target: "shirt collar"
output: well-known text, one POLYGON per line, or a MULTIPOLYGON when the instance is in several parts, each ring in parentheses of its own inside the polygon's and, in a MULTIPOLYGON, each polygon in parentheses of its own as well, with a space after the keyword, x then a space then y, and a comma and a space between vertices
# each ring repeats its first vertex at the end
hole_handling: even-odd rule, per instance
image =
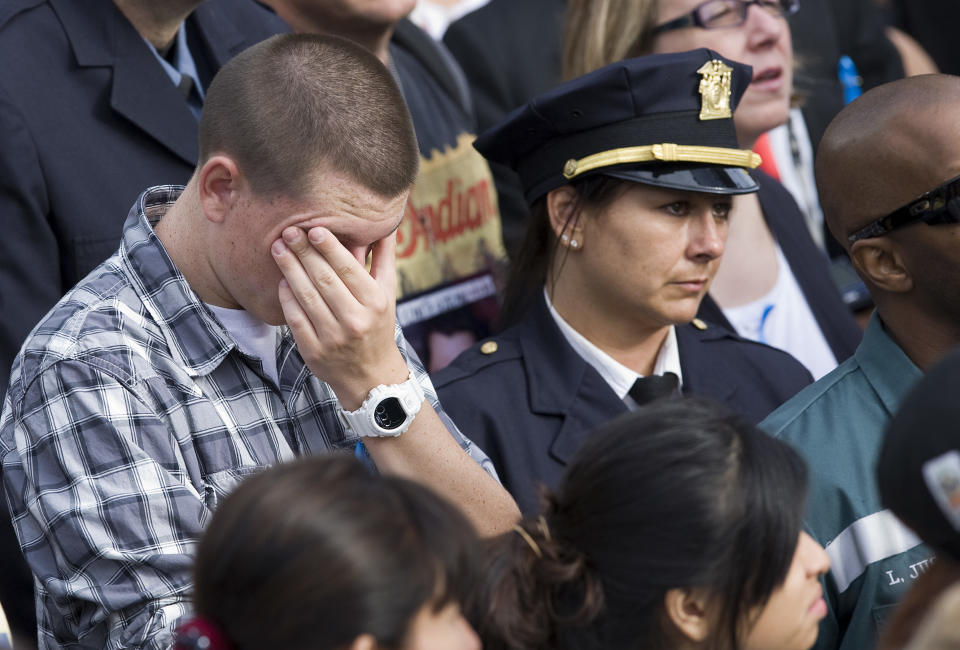
POLYGON ((855 353, 855 357, 865 376, 891 415, 895 413, 913 385, 922 377, 923 373, 909 358, 906 354, 888 335, 878 314, 874 312, 864 333, 862 340, 855 353))
POLYGON ((210 373, 236 345, 233 339, 204 306, 173 262, 152 228, 174 203, 183 191, 183 186, 155 186, 143 192, 132 207, 125 223, 119 253, 125 271, 147 311, 162 331, 171 354, 179 359, 180 365, 192 376, 210 373))
MULTIPOLYGON (((553 306, 545 288, 544 297, 548 311, 569 344, 584 360, 596 370, 621 400, 625 399, 634 383, 641 375, 617 361, 581 334, 565 321, 553 306)), ((682 387, 682 375, 675 327, 670 327, 667 336, 662 344, 654 366, 654 374, 659 375, 669 372, 676 374, 682 387)))
POLYGON ((187 39, 187 30, 182 22, 172 45, 173 50, 172 64, 158 52, 154 45, 144 38, 144 40, 153 54, 175 86, 179 87, 181 80, 185 75, 193 80, 193 86, 197 92, 199 98, 202 102, 205 97, 205 93, 200 83, 195 61, 190 51, 187 39))

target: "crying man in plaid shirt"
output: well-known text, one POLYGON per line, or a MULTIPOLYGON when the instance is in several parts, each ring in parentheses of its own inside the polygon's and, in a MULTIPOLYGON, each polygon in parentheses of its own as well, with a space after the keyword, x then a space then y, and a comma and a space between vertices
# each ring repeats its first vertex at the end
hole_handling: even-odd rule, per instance
POLYGON ((488 460, 444 415, 428 377, 395 324, 395 236, 418 165, 417 142, 399 91, 383 64, 362 48, 332 37, 284 35, 264 42, 238 56, 220 71, 209 88, 200 127, 200 162, 187 187, 159 186, 144 191, 126 217, 120 249, 65 296, 33 331, 15 361, 0 423, 0 452, 4 487, 21 547, 35 577, 40 648, 168 648, 176 621, 188 613, 192 556, 196 541, 220 499, 244 477, 264 467, 305 454, 358 450, 381 471, 406 475, 427 484, 462 506, 482 533, 507 530, 518 515, 514 503, 496 481, 488 460))

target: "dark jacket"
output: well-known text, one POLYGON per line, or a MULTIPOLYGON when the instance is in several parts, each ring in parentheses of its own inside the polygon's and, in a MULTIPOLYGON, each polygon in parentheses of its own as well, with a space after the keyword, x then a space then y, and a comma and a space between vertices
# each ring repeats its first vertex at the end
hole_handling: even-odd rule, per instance
POLYGON ((902 30, 914 37, 933 59, 942 73, 960 75, 960 50, 957 46, 954 27, 960 23, 960 4, 955 0, 893 0, 888 3, 891 21, 902 30))
MULTIPOLYGON (((5 392, 11 363, 27 333, 68 289, 117 249, 126 213, 142 190, 156 184, 185 184, 198 161, 197 119, 143 39, 110 0, 8 0, 0 6, 0 141, 0 314, 0 396, 5 392)), ((207 0, 186 21, 188 39, 202 85, 206 88, 216 71, 235 54, 270 35, 288 30, 280 20, 249 0, 207 0)))
MULTIPOLYGON (((526 514, 538 511, 538 482, 555 488, 565 467, 591 430, 628 410, 603 378, 569 346, 540 296, 523 321, 494 338, 497 350, 490 354, 490 346, 475 345, 433 378, 441 403, 460 429, 490 455, 504 484, 526 514)), ((812 381, 809 372, 790 355, 770 347, 739 338, 722 327, 708 326, 702 330, 691 324, 676 327, 684 394, 710 397, 756 423, 812 381)))

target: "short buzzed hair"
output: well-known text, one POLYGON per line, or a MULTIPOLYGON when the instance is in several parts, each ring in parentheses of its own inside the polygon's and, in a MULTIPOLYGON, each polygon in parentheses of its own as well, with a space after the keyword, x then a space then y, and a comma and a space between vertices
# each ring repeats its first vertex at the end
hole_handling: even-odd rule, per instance
POLYGON ((371 52, 345 39, 329 35, 285 34, 270 38, 238 54, 219 71, 208 89, 199 129, 199 165, 220 152, 234 158, 256 194, 264 196, 284 195, 301 199, 318 169, 326 163, 381 196, 392 198, 411 188, 418 170, 419 151, 411 119, 398 86, 385 66, 371 52))

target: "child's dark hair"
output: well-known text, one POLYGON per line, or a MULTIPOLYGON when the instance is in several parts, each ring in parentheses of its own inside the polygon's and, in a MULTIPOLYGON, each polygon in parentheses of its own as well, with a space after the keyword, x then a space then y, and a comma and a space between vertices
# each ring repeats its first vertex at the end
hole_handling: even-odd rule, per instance
POLYGON ((197 614, 217 624, 236 650, 276 647, 286 650, 319 650, 345 647, 362 634, 371 634, 384 647, 401 647, 413 616, 426 604, 438 610, 450 602, 462 603, 473 590, 478 541, 472 527, 459 510, 423 486, 404 479, 374 475, 350 456, 325 456, 279 465, 245 481, 218 508, 198 548, 195 571, 195 604, 197 614))
POLYGON ((661 401, 616 419, 594 432, 569 467, 558 490, 545 496, 542 519, 529 519, 521 524, 526 536, 515 532, 493 540, 485 571, 486 587, 473 615, 485 648, 540 649, 643 648, 653 650, 675 647, 676 633, 664 609, 665 595, 672 588, 698 587, 710 590, 716 623, 705 648, 734 649, 752 623, 751 617, 786 577, 798 542, 806 487, 806 468, 801 458, 789 447, 711 402, 691 398, 661 401))

